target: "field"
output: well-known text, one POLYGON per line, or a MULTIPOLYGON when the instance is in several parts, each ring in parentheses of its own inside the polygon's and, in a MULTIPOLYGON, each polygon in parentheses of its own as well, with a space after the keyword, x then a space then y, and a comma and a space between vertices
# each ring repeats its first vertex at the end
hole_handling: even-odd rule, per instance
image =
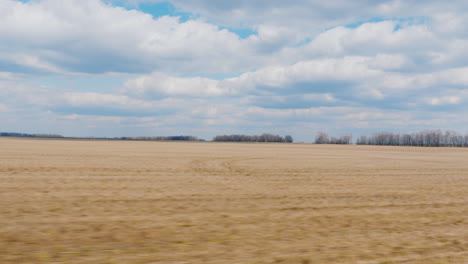
POLYGON ((468 148, 430 148, 314 145, 310 144, 258 144, 47 140, 0 138, 0 264, 27 263, 35 264, 48 263, 80 264, 99 263, 179 263, 370 263, 468 263, 468 148))

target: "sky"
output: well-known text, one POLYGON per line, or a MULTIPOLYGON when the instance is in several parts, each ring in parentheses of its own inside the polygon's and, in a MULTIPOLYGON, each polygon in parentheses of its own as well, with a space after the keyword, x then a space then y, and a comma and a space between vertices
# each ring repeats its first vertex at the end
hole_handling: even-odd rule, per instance
POLYGON ((210 140, 213 136, 223 134, 254 134, 269 133, 292 136, 297 141, 312 142, 318 130, 338 136, 346 132, 356 136, 384 131, 404 133, 430 129, 447 129, 468 133, 468 1, 416 0, 295 0, 240 0, 234 1, 212 0, 0 0, 0 131, 9 132, 60 134, 67 136, 152 136, 191 135, 210 140))

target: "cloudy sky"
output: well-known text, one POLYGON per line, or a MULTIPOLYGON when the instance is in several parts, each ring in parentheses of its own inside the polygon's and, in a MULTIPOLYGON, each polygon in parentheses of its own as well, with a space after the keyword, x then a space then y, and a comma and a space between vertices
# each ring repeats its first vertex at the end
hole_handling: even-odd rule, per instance
POLYGON ((298 141, 312 142, 316 132, 324 131, 334 136, 348 131, 358 135, 380 131, 407 132, 436 128, 468 132, 468 1, 404 0, 298 0, 294 1, 274 0, 164 0, 0 0, 0 131, 62 134, 68 136, 138 136, 193 135, 208 139, 218 134, 256 134, 267 132, 283 135, 290 134, 298 141))

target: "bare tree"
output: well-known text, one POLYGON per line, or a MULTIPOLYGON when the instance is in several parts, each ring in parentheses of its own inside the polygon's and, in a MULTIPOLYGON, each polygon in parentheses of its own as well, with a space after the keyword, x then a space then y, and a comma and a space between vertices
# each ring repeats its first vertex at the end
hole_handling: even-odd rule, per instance
POLYGON ((315 140, 315 144, 328 144, 330 143, 330 139, 328 135, 329 134, 327 134, 323 132, 320 132, 316 135, 315 140))
POLYGON ((357 144, 378 145, 409 146, 444 147, 468 147, 468 135, 464 136, 454 131, 447 131, 446 130, 444 134, 441 130, 427 130, 411 134, 397 134, 385 132, 376 133, 369 137, 362 136, 357 140, 357 144))
POLYGON ((282 137, 278 135, 268 134, 269 133, 265 133, 261 135, 255 135, 251 136, 247 135, 223 135, 215 136, 212 141, 221 142, 272 142, 283 143, 285 142, 290 143, 294 142, 291 136, 282 137))
POLYGON ((368 140, 366 136, 361 136, 356 140, 356 144, 360 145, 364 145, 368 144, 368 140))
POLYGON ((315 144, 351 144, 352 142, 352 134, 345 134, 339 137, 340 138, 334 137, 329 137, 328 134, 327 134, 323 132, 320 132, 316 135, 315 140, 315 144))

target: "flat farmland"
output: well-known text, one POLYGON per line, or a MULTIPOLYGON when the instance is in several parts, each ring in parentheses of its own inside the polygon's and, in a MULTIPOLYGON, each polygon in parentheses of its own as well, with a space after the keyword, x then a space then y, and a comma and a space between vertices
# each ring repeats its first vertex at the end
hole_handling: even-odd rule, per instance
POLYGON ((64 263, 68 264, 109 263, 299 263, 388 263, 468 263, 468 149, 315 145, 309 144, 262 144, 49 140, 0 138, 0 263, 64 263))

